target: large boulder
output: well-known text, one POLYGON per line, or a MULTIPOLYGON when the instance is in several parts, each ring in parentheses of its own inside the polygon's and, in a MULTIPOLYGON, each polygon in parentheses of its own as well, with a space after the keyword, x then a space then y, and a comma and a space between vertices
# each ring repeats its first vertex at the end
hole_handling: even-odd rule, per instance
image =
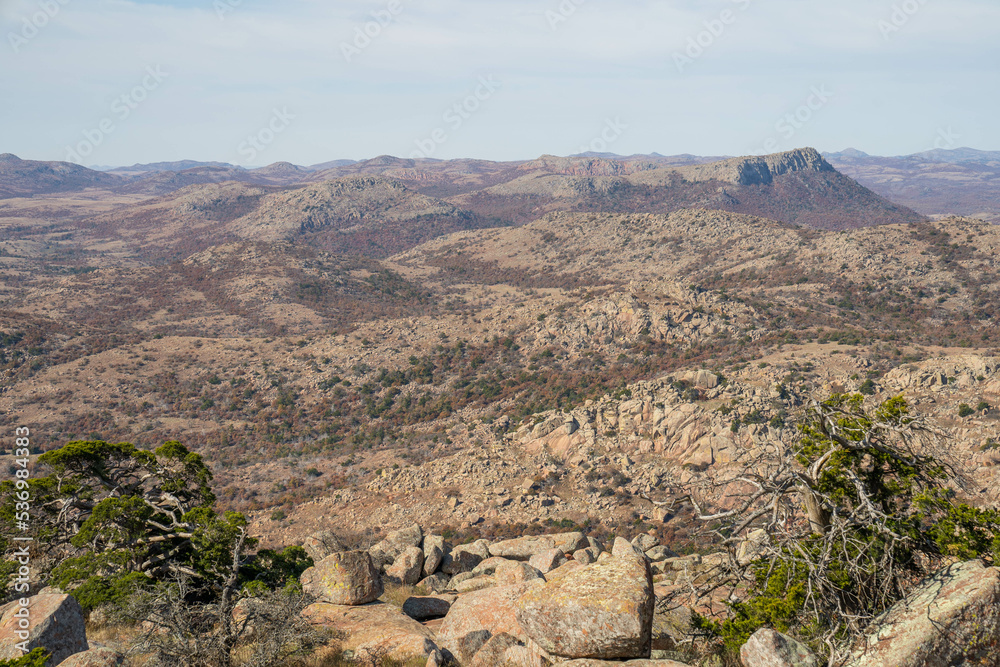
POLYGON ((740 655, 743 664, 753 667, 819 667, 820 661, 807 647, 794 639, 771 629, 764 628, 755 632, 741 648, 740 655))
POLYGON ((645 558, 625 542, 629 552, 584 567, 529 591, 518 601, 516 610, 517 620, 528 636, 549 653, 566 658, 586 658, 609 659, 648 658, 650 654, 654 599, 651 571, 645 558))
POLYGON ((984 566, 980 561, 968 561, 945 567, 926 580, 907 597, 894 605, 876 621, 876 630, 867 640, 864 647, 848 664, 852 667, 947 667, 954 665, 998 665, 1000 652, 1000 568, 984 566))
POLYGON ((441 618, 445 616, 456 599, 456 595, 440 596, 413 596, 406 599, 402 606, 403 613, 412 618, 418 621, 422 621, 434 618, 441 618))
POLYGON ((65 660, 59 663, 57 667, 118 667, 123 664, 125 660, 125 656, 107 647, 97 647, 79 653, 75 653, 65 660))
POLYGON ((393 563, 385 568, 385 577, 394 583, 406 585, 416 585, 420 580, 424 562, 424 556, 422 550, 418 547, 408 547, 395 558, 393 563))
POLYGON ((363 551, 351 551, 332 554, 305 571, 300 578, 304 591, 314 596, 318 601, 341 605, 361 605, 374 601, 384 592, 382 579, 369 554, 363 551))
POLYGON ((437 632, 438 641, 440 645, 458 655, 462 638, 471 633, 487 629, 491 636, 506 633, 522 640, 527 638, 517 619, 515 608, 518 599, 528 591, 541 584, 541 579, 528 583, 494 587, 462 595, 452 606, 437 632))
POLYGON ((334 553, 346 551, 347 549, 343 542, 332 532, 328 531, 320 531, 311 535, 304 540, 303 547, 309 556, 313 559, 314 563, 322 560, 334 553))
POLYGON ((489 558, 489 552, 483 539, 472 544, 456 546, 448 553, 444 555, 441 567, 441 571, 447 574, 453 575, 470 572, 483 561, 489 558))
POLYGON ((561 549, 564 554, 572 553, 580 549, 589 547, 590 545, 587 537, 582 532, 571 532, 569 533, 554 534, 547 536, 553 541, 555 548, 561 549))
POLYGON ((0 621, 0 659, 12 659, 21 657, 24 653, 17 645, 25 642, 28 650, 40 647, 51 653, 50 664, 55 665, 74 654, 88 650, 84 613, 76 600, 70 596, 62 594, 40 594, 27 599, 27 606, 22 606, 19 601, 5 606, 0 621))
POLYGON ((315 603, 303 610, 302 615, 313 625, 338 631, 346 637, 342 648, 354 651, 357 657, 364 659, 386 656, 395 660, 404 661, 414 657, 428 657, 438 650, 432 631, 404 614, 396 607, 381 603, 358 606, 347 606, 324 603, 315 603))

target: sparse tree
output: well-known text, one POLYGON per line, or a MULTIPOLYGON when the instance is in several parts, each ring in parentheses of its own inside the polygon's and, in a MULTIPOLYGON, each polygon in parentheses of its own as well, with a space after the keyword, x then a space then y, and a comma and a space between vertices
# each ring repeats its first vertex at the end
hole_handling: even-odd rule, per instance
POLYGON ((796 443, 773 443, 765 451, 746 456, 733 474, 715 482, 715 489, 693 489, 689 497, 699 516, 730 550, 731 558, 712 581, 695 592, 702 596, 725 587, 729 592, 727 620, 696 619, 701 630, 723 639, 730 651, 736 650, 757 628, 768 626, 797 636, 828 657, 831 665, 841 664, 853 644, 867 633, 875 617, 904 596, 918 581, 948 561, 982 558, 991 563, 1000 553, 1000 512, 976 508, 955 499, 965 483, 942 446, 944 436, 924 418, 912 415, 903 397, 892 398, 875 406, 866 406, 862 395, 838 395, 812 405, 801 420, 796 443), (725 489, 718 511, 709 511, 703 498, 718 495, 719 488, 725 489))

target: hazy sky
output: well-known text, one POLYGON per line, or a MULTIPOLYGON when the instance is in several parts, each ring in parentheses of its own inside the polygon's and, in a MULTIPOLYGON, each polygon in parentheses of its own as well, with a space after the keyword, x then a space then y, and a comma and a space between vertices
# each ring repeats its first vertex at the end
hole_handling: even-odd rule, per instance
POLYGON ((87 165, 117 165, 188 158, 258 165, 284 160, 300 164, 381 155, 521 159, 593 149, 618 153, 752 154, 810 145, 825 151, 854 147, 873 154, 900 155, 941 147, 1000 149, 1000 3, 995 0, 319 0, 0 0, 0 129, 0 150, 32 159, 73 159, 87 165))

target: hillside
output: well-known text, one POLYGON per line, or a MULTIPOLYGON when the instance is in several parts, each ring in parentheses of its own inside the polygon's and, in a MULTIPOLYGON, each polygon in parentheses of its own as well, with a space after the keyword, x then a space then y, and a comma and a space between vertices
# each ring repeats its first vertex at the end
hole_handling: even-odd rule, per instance
POLYGON ((1000 158, 996 152, 976 151, 970 149, 936 150, 908 156, 894 157, 870 156, 859 151, 849 151, 827 154, 827 158, 842 172, 883 196, 927 215, 937 216, 958 215, 977 217, 1000 223, 1000 158))
POLYGON ((123 184, 123 179, 114 175, 96 171, 67 162, 51 162, 23 160, 12 154, 0 154, 0 198, 14 197, 83 190, 89 188, 113 189, 123 184))

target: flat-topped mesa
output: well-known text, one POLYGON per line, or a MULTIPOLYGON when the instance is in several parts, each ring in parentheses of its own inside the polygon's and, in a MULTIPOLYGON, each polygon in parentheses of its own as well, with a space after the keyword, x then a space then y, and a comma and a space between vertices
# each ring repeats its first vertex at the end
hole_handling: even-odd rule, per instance
POLYGON ((679 168, 678 171, 689 181, 717 180, 742 185, 770 185, 776 176, 794 172, 835 172, 834 167, 827 162, 818 151, 812 148, 804 148, 770 155, 741 157, 714 163, 679 168))

